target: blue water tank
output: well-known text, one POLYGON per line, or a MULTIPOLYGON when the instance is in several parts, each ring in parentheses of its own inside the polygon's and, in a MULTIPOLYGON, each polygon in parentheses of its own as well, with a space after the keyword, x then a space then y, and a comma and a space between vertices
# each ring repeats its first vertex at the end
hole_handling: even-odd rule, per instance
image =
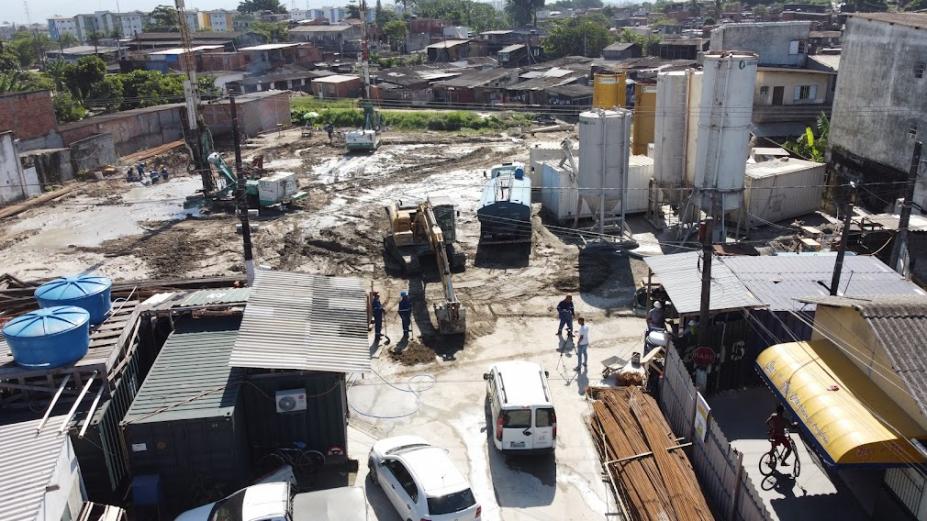
POLYGON ((15 318, 3 326, 3 334, 13 356, 14 362, 21 366, 51 368, 63 366, 81 359, 87 353, 90 341, 89 334, 89 326, 90 314, 85 309, 74 306, 54 306, 33 311, 15 318))
POLYGON ((111 310, 111 291, 112 281, 107 277, 91 275, 78 275, 58 278, 42 285, 35 292, 35 296, 41 307, 64 306, 78 306, 90 312, 90 325, 97 325, 103 322, 111 310))

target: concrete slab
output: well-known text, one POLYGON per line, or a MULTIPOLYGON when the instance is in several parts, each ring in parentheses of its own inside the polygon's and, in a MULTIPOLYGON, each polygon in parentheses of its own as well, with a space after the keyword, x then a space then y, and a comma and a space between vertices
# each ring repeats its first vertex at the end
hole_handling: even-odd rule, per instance
MULTIPOLYGON (((588 370, 577 373, 572 369, 576 366, 575 349, 567 337, 562 340, 554 334, 557 324, 554 319, 508 317, 500 318, 493 333, 478 339, 459 353, 455 361, 421 365, 411 368, 398 366, 385 356, 373 362, 376 373, 354 381, 347 394, 352 409, 349 454, 361 461, 357 484, 367 476, 366 453, 376 439, 403 434, 415 434, 449 450, 451 458, 468 477, 477 499, 483 506, 483 520, 579 520, 598 519, 617 510, 602 480, 598 458, 584 422, 591 409, 583 394, 587 385, 601 385, 601 360, 614 355, 628 357, 633 350, 639 349, 644 323, 636 317, 608 317, 600 313, 588 315, 591 326, 588 370), (507 457, 497 452, 488 438, 483 374, 493 362, 518 359, 537 362, 549 371, 551 390, 558 417, 558 436, 555 456, 507 457)), ((399 519, 381 492, 365 479, 372 518, 383 521, 399 519)), ((551 297, 545 305, 556 305, 556 299, 551 297)))
POLYGON ((759 460, 770 449, 765 421, 774 410, 777 402, 774 396, 763 386, 744 390, 724 392, 709 398, 711 413, 732 445, 743 454, 743 464, 773 519, 793 521, 819 521, 823 519, 838 519, 851 521, 868 519, 854 495, 837 480, 830 477, 817 462, 814 455, 798 434, 791 434, 797 445, 801 466, 800 476, 794 480, 791 476, 792 467, 781 467, 780 471, 766 478, 760 473, 759 460))

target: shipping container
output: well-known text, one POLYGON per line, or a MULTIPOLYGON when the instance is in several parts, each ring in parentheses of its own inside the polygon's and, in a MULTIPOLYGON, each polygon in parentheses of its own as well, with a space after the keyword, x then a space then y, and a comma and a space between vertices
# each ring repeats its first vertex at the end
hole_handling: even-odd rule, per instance
MULTIPOLYGON (((797 217, 814 212, 820 207, 825 179, 825 164, 790 158, 746 164, 745 189, 744 195, 746 212, 740 211, 740 221, 752 228, 797 217)), ((736 219, 738 215, 736 211, 731 219, 736 219)))
MULTIPOLYGON (((572 225, 576 215, 579 202, 578 191, 572 175, 566 164, 562 169, 557 162, 542 163, 542 182, 541 197, 542 209, 548 216, 559 224, 572 225)), ((627 203, 628 207, 626 213, 630 214, 646 212, 648 206, 649 194, 648 190, 653 173, 654 160, 646 156, 630 156, 627 203)), ((580 219, 592 218, 592 211, 584 201, 578 215, 580 219)))
POLYGON ((134 479, 144 476, 156 476, 165 502, 172 507, 187 507, 232 491, 247 483, 250 476, 250 459, 244 423, 239 404, 239 392, 244 369, 229 367, 229 358, 236 339, 240 318, 225 317, 177 321, 174 332, 168 337, 122 423, 125 434, 131 470, 134 479))

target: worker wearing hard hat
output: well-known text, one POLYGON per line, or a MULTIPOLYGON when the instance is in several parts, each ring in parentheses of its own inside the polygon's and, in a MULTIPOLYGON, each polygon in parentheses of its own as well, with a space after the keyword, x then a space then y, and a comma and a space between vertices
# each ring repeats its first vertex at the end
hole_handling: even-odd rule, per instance
POLYGON ((375 291, 372 292, 371 307, 371 312, 374 324, 374 331, 375 337, 373 342, 377 343, 380 341, 382 334, 383 314, 384 310, 380 298, 379 293, 375 291))
POLYGON ((403 337, 408 337, 411 332, 412 301, 410 299, 407 291, 401 291, 400 296, 400 301, 398 305, 398 312, 401 320, 403 331, 403 337))
POLYGON ((654 301, 653 306, 649 312, 648 312, 646 320, 648 331, 656 329, 664 330, 666 329, 665 316, 665 312, 661 301, 654 301))

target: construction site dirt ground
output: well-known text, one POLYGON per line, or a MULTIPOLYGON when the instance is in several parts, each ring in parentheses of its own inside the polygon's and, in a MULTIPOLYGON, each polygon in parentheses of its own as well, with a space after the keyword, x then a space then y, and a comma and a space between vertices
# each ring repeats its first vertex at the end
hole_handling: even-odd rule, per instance
MULTIPOLYGON (((479 246, 479 223, 475 215, 486 168, 503 161, 527 161, 532 136, 459 136, 449 133, 390 133, 377 153, 346 156, 341 147, 328 145, 326 137, 301 138, 299 129, 262 136, 245 144, 245 162, 262 153, 266 171, 294 171, 309 196, 290 212, 252 220, 256 265, 273 269, 359 277, 383 295, 391 346, 371 349, 375 372, 355 380, 349 392, 351 436, 348 455, 361 461, 359 483, 366 474, 366 453, 374 439, 395 434, 417 434, 447 449, 469 477, 486 519, 599 519, 614 511, 585 422, 589 408, 582 393, 586 385, 599 383, 600 360, 641 348, 644 323, 630 307, 636 288, 646 277, 646 266, 633 256, 610 249, 580 248, 576 233, 544 225, 535 204, 533 243, 529 246, 479 246), (381 240, 386 226, 384 204, 392 200, 411 202, 436 193, 450 197, 458 205, 458 247, 469 255, 466 271, 452 276, 458 296, 467 313, 467 335, 454 340, 435 334, 431 304, 442 301, 443 288, 432 271, 410 280, 386 275, 381 240), (482 374, 495 361, 534 360, 549 370, 558 416, 558 447, 553 458, 503 458, 486 441, 482 374), (556 304, 565 292, 576 295, 577 313, 588 317, 592 329, 588 372, 574 373, 573 348, 561 355, 556 331, 556 304), (396 309, 400 290, 409 290, 415 301, 414 336, 400 355, 391 353, 401 336, 396 309)), ((90 271, 121 280, 170 277, 222 276, 243 272, 241 237, 236 231, 236 216, 184 208, 184 201, 201 187, 199 176, 177 171, 168 182, 145 186, 120 179, 86 182, 67 196, 0 222, 0 269, 26 281, 90 271)), ((377 519, 396 518, 383 495, 367 486, 370 501, 377 519)), ((642 249, 659 249, 645 225, 638 225, 642 249)), ((545 134, 537 140, 560 141, 567 134, 545 134)))

